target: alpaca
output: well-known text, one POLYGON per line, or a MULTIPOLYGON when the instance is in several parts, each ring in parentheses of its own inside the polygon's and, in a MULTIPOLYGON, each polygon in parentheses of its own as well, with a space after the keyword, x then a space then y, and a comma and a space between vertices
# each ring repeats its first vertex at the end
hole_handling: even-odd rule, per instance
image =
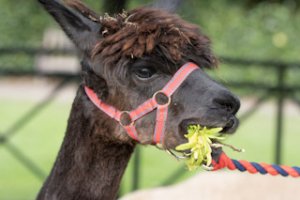
POLYGON ((137 191, 126 195, 119 200, 155 200, 160 199, 179 200, 186 199, 190 200, 194 199, 209 200, 249 200, 258 199, 271 200, 296 199, 300 197, 299 182, 296 178, 292 178, 273 176, 265 175, 265 176, 254 174, 234 172, 219 171, 217 172, 206 172, 200 173, 180 183, 171 186, 154 188, 137 191))
POLYGON ((70 1, 66 3, 60 0, 38 0, 42 5, 54 18, 82 53, 82 80, 73 103, 64 140, 51 172, 39 193, 37 199, 98 199, 109 200, 116 199, 120 181, 132 153, 137 144, 150 145, 158 142, 163 149, 173 149, 178 145, 185 142, 184 134, 188 125, 195 124, 212 127, 223 127, 223 133, 233 133, 239 123, 235 115, 240 105, 238 98, 224 87, 209 78, 204 72, 204 68, 214 68, 217 64, 217 60, 211 51, 209 38, 202 34, 198 27, 181 19, 177 16, 166 12, 148 8, 141 8, 119 14, 114 17, 106 15, 100 17, 94 12, 78 1, 70 1), (172 78, 175 73, 189 62, 193 62, 193 71, 185 78, 171 97, 160 91, 172 78), (132 117, 127 112, 135 109, 154 95, 157 105, 157 109, 148 110, 148 113, 133 122, 132 117), (156 124, 160 124, 155 118, 161 107, 168 109, 159 140, 153 141, 156 124), (98 100, 112 109, 123 111, 119 113, 120 123, 115 115, 110 116, 97 107, 98 100), (134 138, 127 129, 128 126, 134 127, 134 138))

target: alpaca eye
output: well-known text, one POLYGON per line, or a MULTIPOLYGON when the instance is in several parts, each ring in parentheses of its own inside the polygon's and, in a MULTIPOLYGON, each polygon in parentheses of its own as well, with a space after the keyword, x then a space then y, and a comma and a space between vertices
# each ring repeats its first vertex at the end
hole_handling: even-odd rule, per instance
POLYGON ((140 68, 135 71, 136 76, 140 79, 148 79, 152 77, 156 72, 156 70, 152 68, 148 67, 143 67, 145 68, 140 68))

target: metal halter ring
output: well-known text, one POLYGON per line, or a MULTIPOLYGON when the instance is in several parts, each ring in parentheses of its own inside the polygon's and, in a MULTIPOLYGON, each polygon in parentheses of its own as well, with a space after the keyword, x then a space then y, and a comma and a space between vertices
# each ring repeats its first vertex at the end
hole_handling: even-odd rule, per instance
POLYGON ((119 121, 120 125, 124 127, 128 126, 132 126, 134 123, 134 122, 131 117, 130 114, 130 112, 128 111, 122 111, 120 114, 120 119, 119 121), (129 118, 125 119, 125 123, 122 119, 122 116, 124 116, 127 115, 128 117, 129 118), (126 123, 126 120, 128 120, 130 121, 126 123))
POLYGON ((156 92, 155 92, 153 96, 154 101, 160 106, 164 106, 165 107, 170 105, 171 101, 171 97, 170 97, 161 90, 160 90, 156 92), (161 95, 167 98, 167 99, 166 103, 159 103, 157 99, 158 95, 161 95))

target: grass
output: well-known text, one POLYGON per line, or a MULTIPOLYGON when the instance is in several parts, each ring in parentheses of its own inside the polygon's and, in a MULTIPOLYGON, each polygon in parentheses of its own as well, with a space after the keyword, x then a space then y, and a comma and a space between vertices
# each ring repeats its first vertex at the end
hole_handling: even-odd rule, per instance
MULTIPOLYGON (((70 108, 70 104, 64 104, 54 103, 49 106, 28 124, 18 131, 9 139, 9 143, 18 147, 22 152, 24 154, 37 163, 39 167, 48 173, 51 167, 57 153, 62 140, 68 114, 70 108)), ((0 146, 0 199, 33 199, 41 185, 41 181, 32 175, 29 170, 23 167, 21 163, 11 156, 10 152, 4 146, 0 146)), ((29 110, 34 104, 31 102, 0 100, 1 104, 1 110, 0 121, 1 127, 0 132, 4 132, 20 117, 29 110)))
MULTIPOLYGON (((39 167, 48 173, 51 168, 63 138, 71 103, 65 103, 54 101, 47 108, 9 139, 9 143, 16 146, 26 155, 31 159, 36 162, 39 167)), ((228 143, 234 144, 236 146, 245 148, 246 152, 242 154, 235 153, 228 149, 227 152, 233 158, 262 162, 272 162, 274 149, 275 113, 271 110, 267 112, 261 110, 242 124, 236 134, 228 139, 228 143)), ((0 199, 18 200, 34 199, 43 182, 37 178, 17 160, 12 156, 5 146, 0 145, 0 199)), ((179 163, 167 154, 149 146, 140 148, 142 156, 140 178, 140 187, 145 188, 158 186, 184 164, 179 163)), ((300 165, 300 161, 298 157, 300 136, 298 133, 299 128, 299 115, 286 115, 284 128, 283 163, 289 165, 300 165)), ((20 117, 34 106, 33 102, 5 100, 0 99, 0 132, 3 133, 20 117)), ((132 172, 133 161, 131 161, 127 169, 123 180, 121 193, 124 194, 131 190, 132 172)), ((187 171, 179 180, 182 180, 200 171, 191 173, 187 171)))

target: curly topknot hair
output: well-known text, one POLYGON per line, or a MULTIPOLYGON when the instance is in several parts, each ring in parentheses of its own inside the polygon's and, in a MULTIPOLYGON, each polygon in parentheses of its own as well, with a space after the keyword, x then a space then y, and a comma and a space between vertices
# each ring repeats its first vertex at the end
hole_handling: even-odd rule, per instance
POLYGON ((159 48, 165 55, 169 59, 173 62, 177 62, 186 54, 199 52, 203 56, 209 57, 211 66, 216 64, 215 58, 210 56, 211 54, 209 48, 210 42, 208 38, 202 34, 197 26, 181 19, 176 15, 158 10, 146 8, 134 9, 128 13, 124 12, 113 17, 106 15, 100 18, 100 22, 102 25, 101 32, 103 39, 94 47, 93 56, 99 55, 104 59, 109 59, 109 62, 115 62, 123 57, 138 58, 143 56, 146 54, 151 54, 155 48, 159 48))
POLYGON ((106 14, 102 17, 98 17, 93 11, 89 10, 81 3, 73 0, 68 4, 77 10, 78 10, 94 21, 96 21, 102 25, 99 34, 103 37, 95 46, 92 52, 92 57, 97 57, 107 64, 117 64, 120 59, 130 59, 139 58, 145 55, 149 55, 153 53, 157 50, 172 63, 176 63, 183 58, 188 58, 195 62, 203 67, 212 67, 217 65, 217 60, 210 50, 210 42, 209 38, 202 34, 198 26, 185 21, 176 15, 160 10, 148 8, 143 8, 135 9, 131 11, 118 14, 112 17, 106 14))

